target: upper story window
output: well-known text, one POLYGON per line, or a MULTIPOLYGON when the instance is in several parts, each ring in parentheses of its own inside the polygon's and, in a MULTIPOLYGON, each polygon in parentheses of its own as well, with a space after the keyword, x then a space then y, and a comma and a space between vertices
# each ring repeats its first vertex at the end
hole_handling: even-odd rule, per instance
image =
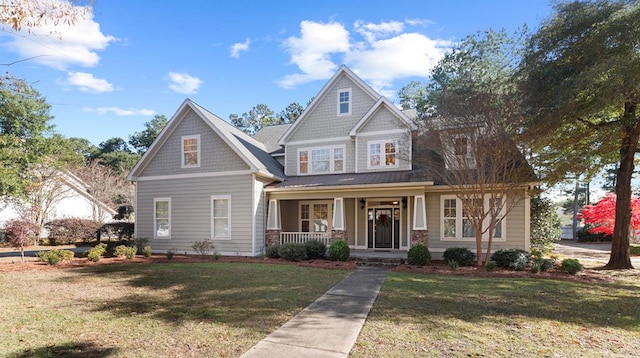
POLYGON ((368 168, 377 168, 398 167, 398 152, 397 141, 393 140, 385 140, 381 141, 374 141, 368 142, 368 168))
POLYGON ((302 175, 309 174, 335 173, 344 172, 344 156, 345 146, 335 146, 333 147, 311 148, 306 148, 298 150, 298 174, 302 175))
POLYGON ((337 115, 342 116, 351 115, 352 113, 351 88, 343 89, 338 90, 337 107, 337 115))
POLYGON ((444 142, 445 142, 446 158, 445 163, 447 169, 457 170, 458 169, 471 169, 475 168, 475 160, 471 148, 471 141, 469 137, 465 135, 456 135, 449 137, 445 137, 444 142))
POLYGON ((182 148, 182 159, 181 164, 182 168, 195 167, 199 167, 201 155, 200 150, 200 135, 190 135, 188 136, 182 136, 182 140, 181 144, 182 148))

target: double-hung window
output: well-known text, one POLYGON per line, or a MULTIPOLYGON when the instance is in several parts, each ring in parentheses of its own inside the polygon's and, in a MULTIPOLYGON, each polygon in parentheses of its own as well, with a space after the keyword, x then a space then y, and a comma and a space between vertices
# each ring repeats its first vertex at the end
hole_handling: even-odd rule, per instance
POLYGON ((310 148, 306 148, 298 150, 298 172, 300 175, 311 174, 337 173, 344 172, 344 158, 345 146, 332 146, 334 147, 310 148))
POLYGON ((169 239, 171 232, 171 198, 154 198, 154 238, 161 239, 169 239))
POLYGON ((504 235, 506 228, 506 221, 504 218, 504 208, 502 204, 504 198, 495 198, 485 197, 485 199, 465 199, 464 201, 453 195, 443 195, 441 198, 441 239, 445 241, 451 241, 455 240, 466 241, 471 241, 475 239, 477 229, 473 222, 477 220, 482 220, 483 240, 487 239, 489 235, 488 230, 492 215, 495 217, 495 226, 493 232, 493 240, 500 241, 505 241, 504 235))
POLYGON ((336 115, 341 116, 352 115, 351 88, 345 89, 339 89, 337 95, 337 108, 338 110, 336 115))
POLYGON ((230 210, 231 200, 230 196, 211 196, 211 213, 212 217, 211 226, 211 235, 213 239, 231 239, 230 230, 230 210))
POLYGON ((330 231, 330 224, 329 219, 331 216, 330 210, 332 205, 329 203, 320 203, 302 202, 299 207, 300 217, 300 232, 321 232, 325 233, 330 231))
POLYGON ((201 156, 200 149, 200 135, 190 135, 188 136, 182 136, 181 141, 181 151, 182 155, 181 164, 182 168, 196 167, 200 167, 200 160, 201 156))
POLYGON ((382 141, 372 141, 368 142, 368 168, 379 168, 398 167, 398 148, 397 141, 393 140, 386 140, 382 141))

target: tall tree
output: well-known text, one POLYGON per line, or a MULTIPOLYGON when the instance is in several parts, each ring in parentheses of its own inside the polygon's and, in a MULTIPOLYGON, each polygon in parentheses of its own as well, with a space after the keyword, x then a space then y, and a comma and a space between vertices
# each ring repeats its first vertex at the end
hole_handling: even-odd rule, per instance
POLYGON ((304 109, 300 104, 296 102, 292 102, 283 110, 279 114, 275 124, 285 124, 294 123, 302 113, 304 109))
POLYGON ((146 152, 162 130, 166 126, 168 119, 163 115, 155 115, 152 120, 144 124, 145 130, 140 132, 136 132, 129 136, 129 143, 132 148, 136 150, 138 154, 142 155, 146 152))
POLYGON ((631 185, 635 154, 640 148, 640 117, 637 107, 640 95, 640 1, 592 0, 557 3, 554 7, 555 12, 529 40, 522 65, 522 88, 527 111, 523 127, 532 140, 531 144, 546 171, 547 178, 558 179, 568 172, 577 173, 600 169, 603 165, 618 161, 615 190, 617 197, 615 223, 611 254, 607 267, 613 269, 632 269, 629 247, 629 229, 631 217, 631 185))
POLYGON ((264 126, 276 124, 276 118, 273 111, 265 104, 259 104, 255 106, 248 112, 243 113, 241 117, 236 114, 231 114, 229 117, 232 125, 249 135, 253 135, 264 126))
POLYGON ((489 30, 466 38, 439 62, 433 70, 425 95, 426 103, 424 107, 430 109, 428 118, 414 140, 414 148, 424 148, 426 153, 417 153, 418 163, 426 168, 432 177, 449 187, 462 205, 457 205, 455 200, 445 203, 445 215, 450 214, 455 219, 458 210, 462 210, 463 221, 461 229, 454 220, 444 219, 445 234, 456 237, 475 236, 478 265, 489 262, 493 239, 502 235, 501 228, 503 219, 526 195, 529 183, 535 180, 532 169, 520 153, 510 134, 514 129, 511 125, 517 115, 513 100, 515 91, 512 79, 516 68, 513 54, 518 48, 518 36, 510 36, 504 31, 489 30))
POLYGON ((398 91, 398 95, 402 109, 415 109, 418 114, 418 118, 428 114, 428 101, 426 84, 416 81, 411 81, 410 83, 404 86, 398 91))
POLYGON ((109 167, 114 171, 118 173, 124 173, 130 171, 140 158, 140 154, 133 153, 128 144, 125 140, 119 137, 114 137, 104 141, 99 144, 96 152, 90 157, 90 161, 97 160, 109 167))

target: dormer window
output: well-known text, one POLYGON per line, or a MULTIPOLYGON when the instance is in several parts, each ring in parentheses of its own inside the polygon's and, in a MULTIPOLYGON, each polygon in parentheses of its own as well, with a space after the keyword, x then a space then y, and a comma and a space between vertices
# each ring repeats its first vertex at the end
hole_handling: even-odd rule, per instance
POLYGON ((338 90, 337 107, 338 110, 337 113, 338 116, 344 116, 351 115, 351 109, 352 105, 351 100, 351 88, 343 89, 338 90))
POLYGON ((200 165, 200 135, 192 135, 188 136, 184 136, 181 138, 182 142, 181 144, 182 150, 182 160, 181 164, 182 168, 199 167, 200 165))

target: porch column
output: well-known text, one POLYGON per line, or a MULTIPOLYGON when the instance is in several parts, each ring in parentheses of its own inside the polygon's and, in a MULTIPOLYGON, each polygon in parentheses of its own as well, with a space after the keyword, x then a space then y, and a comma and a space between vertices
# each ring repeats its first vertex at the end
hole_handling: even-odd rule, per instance
POLYGON ((413 214, 413 223, 411 233, 411 246, 414 246, 416 244, 422 244, 428 247, 428 233, 426 215, 426 210, 425 195, 418 195, 414 197, 413 214))
POLYGON ((347 237, 345 227, 344 202, 343 198, 334 198, 332 225, 332 232, 331 241, 333 241, 341 239, 346 241, 347 237))
POLYGON ((281 223, 280 216, 280 210, 279 201, 274 199, 270 199, 269 201, 267 217, 267 229, 265 235, 265 243, 267 247, 278 245, 280 244, 281 223))

